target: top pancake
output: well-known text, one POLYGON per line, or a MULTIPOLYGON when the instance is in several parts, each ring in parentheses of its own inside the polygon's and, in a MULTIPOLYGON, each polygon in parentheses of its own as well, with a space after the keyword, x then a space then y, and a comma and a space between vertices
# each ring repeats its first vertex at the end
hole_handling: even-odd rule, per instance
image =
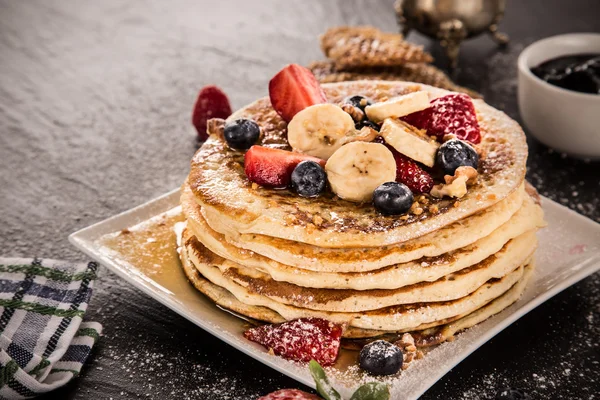
MULTIPOLYGON (((215 231, 232 237, 246 233, 255 233, 325 247, 345 248, 352 247, 373 247, 403 242, 434 231, 493 205, 505 198, 520 186, 524 179, 527 148, 523 132, 519 125, 503 113, 478 100, 474 100, 482 136, 481 147, 486 155, 480 163, 478 181, 459 202, 452 199, 430 199, 440 210, 433 215, 426 207, 421 215, 407 214, 408 219, 401 219, 397 216, 385 216, 378 213, 370 203, 358 204, 339 199, 330 192, 316 198, 303 198, 287 190, 276 190, 264 188, 252 188, 252 183, 246 178, 243 167, 244 153, 230 149, 219 132, 210 132, 210 137, 193 158, 188 182, 207 222, 215 231)), ((428 90, 431 99, 451 92, 424 85, 402 82, 357 81, 322 85, 330 103, 339 103, 345 96, 360 94, 377 101, 419 90, 428 90)), ((229 119, 251 118, 261 126, 261 137, 258 144, 270 147, 289 149, 286 137, 286 124, 272 108, 268 98, 262 98, 233 114, 229 119)))

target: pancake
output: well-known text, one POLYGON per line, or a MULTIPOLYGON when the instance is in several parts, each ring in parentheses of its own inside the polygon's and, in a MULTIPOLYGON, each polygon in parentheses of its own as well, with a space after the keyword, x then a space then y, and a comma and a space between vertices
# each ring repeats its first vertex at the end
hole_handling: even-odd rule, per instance
POLYGON ((410 329, 426 324, 474 311, 500 296, 511 288, 523 276, 523 265, 499 279, 491 279, 475 291, 464 297, 450 301, 396 305, 375 310, 356 313, 351 312, 346 313, 312 310, 279 303, 264 296, 251 293, 245 288, 223 275, 217 265, 225 260, 204 248, 191 247, 185 240, 181 252, 182 257, 191 262, 206 279, 230 292, 240 301, 245 304, 266 307, 276 312, 287 320, 308 317, 322 318, 338 324, 366 329, 385 330, 395 330, 410 329))
MULTIPOLYGON (((480 161, 478 181, 460 201, 449 199, 431 199, 439 212, 433 213, 427 209, 420 215, 408 214, 406 219, 383 215, 377 212, 371 204, 357 204, 341 200, 330 193, 316 198, 302 198, 288 191, 254 188, 243 173, 243 153, 229 149, 224 140, 217 132, 212 132, 209 138, 193 157, 188 182, 206 220, 213 230, 230 237, 242 234, 260 234, 330 248, 377 247, 408 241, 439 229, 497 204, 519 188, 524 179, 527 148, 524 135, 519 125, 503 113, 487 105, 483 101, 474 100, 483 140, 478 147, 487 155, 480 161)), ((418 90, 428 91, 431 99, 451 92, 424 85, 399 82, 357 81, 322 85, 330 102, 339 102, 346 96, 360 93, 376 101, 418 90)), ((285 124, 272 108, 268 98, 263 98, 234 113, 228 120, 250 117, 259 124, 262 133, 258 145, 289 149, 285 132, 285 124)))
POLYGON ((534 270, 534 266, 531 262, 524 272, 522 279, 512 288, 504 294, 487 305, 451 323, 421 331, 416 338, 417 345, 422 347, 442 343, 459 332, 474 326, 490 317, 500 312, 518 300, 524 291, 529 280, 533 274, 534 270))
POLYGON ((503 277, 525 263, 532 255, 536 246, 535 232, 531 231, 514 240, 506 251, 491 256, 477 264, 441 278, 433 282, 423 282, 391 290, 376 289, 372 290, 348 290, 307 288, 284 282, 273 281, 269 275, 240 265, 216 255, 200 243, 188 230, 183 240, 192 252, 203 255, 203 262, 218 267, 223 276, 244 287, 248 292, 266 297, 280 303, 316 310, 343 312, 356 312, 372 310, 402 304, 449 301, 463 297, 475 291, 490 279, 503 277))
MULTIPOLYGON (((429 326, 423 325, 412 331, 413 336, 415 337, 416 343, 419 347, 425 347, 440 344, 456 334, 477 324, 484 321, 494 315, 499 313, 517 301, 521 296, 525 290, 530 279, 535 269, 535 264, 532 260, 525 268, 523 276, 512 288, 499 297, 474 312, 450 319, 441 324, 434 323, 429 326)), ((405 332, 406 331, 394 332, 360 329, 350 327, 344 333, 344 337, 349 338, 364 338, 383 337, 386 335, 405 332)))
POLYGON ((180 253, 180 257, 183 271, 191 284, 200 292, 206 296, 217 305, 239 315, 261 321, 273 323, 280 323, 286 320, 274 311, 268 308, 250 305, 241 302, 234 297, 230 292, 223 288, 212 283, 202 276, 198 271, 191 263, 186 256, 180 253))
MULTIPOLYGON (((377 269, 394 264, 403 263, 425 257, 434 257, 466 246, 490 234, 500 226, 505 223, 521 208, 527 206, 530 202, 523 205, 524 189, 519 189, 499 203, 465 219, 413 240, 394 245, 371 248, 336 249, 319 247, 263 235, 241 235, 231 238, 217 232, 208 225, 201 213, 201 208, 195 201, 190 188, 187 184, 182 187, 181 203, 183 211, 196 237, 213 251, 222 256, 243 264, 249 261, 254 267, 272 260, 285 265, 322 272, 362 272, 377 269)), ((528 210, 542 221, 543 217, 540 209, 534 211, 530 206, 528 210)))
MULTIPOLYGON (((208 240, 206 224, 202 225, 202 219, 188 218, 188 227, 205 246, 218 255, 237 264, 259 270, 266 273, 274 280, 291 283, 299 286, 312 288, 352 289, 359 290, 382 289, 394 289, 421 282, 432 282, 442 277, 481 262, 490 256, 502 250, 511 239, 542 226, 543 222, 543 214, 540 208, 528 197, 525 206, 511 219, 490 235, 469 246, 435 257, 425 257, 407 263, 403 263, 373 271, 350 273, 316 272, 287 266, 259 255, 236 248, 218 239, 208 240)), ((521 247, 526 249, 527 245, 521 247)))
MULTIPOLYGON (((417 334, 420 346, 440 343, 461 330, 466 329, 484 320, 501 311, 519 299, 533 271, 533 263, 529 263, 525 269, 523 278, 503 295, 472 313, 456 318, 452 318, 448 321, 437 325, 435 323, 430 326, 422 325, 413 330, 413 335, 417 334), (430 329, 422 332, 421 329, 430 329)), ((190 283, 217 305, 226 309, 236 314, 256 320, 271 323, 280 323, 286 321, 281 315, 265 307, 254 306, 245 304, 236 299, 231 293, 205 279, 187 259, 186 257, 182 257, 182 268, 190 283)), ((343 337, 347 339, 382 337, 387 334, 401 333, 406 331, 382 331, 348 327, 343 331, 343 337)))

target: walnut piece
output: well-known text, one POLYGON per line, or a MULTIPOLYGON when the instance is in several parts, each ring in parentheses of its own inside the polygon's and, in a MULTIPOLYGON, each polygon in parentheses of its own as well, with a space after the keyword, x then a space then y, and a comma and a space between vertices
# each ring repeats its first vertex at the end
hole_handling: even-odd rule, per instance
POLYGON ((399 342, 404 347, 413 346, 415 345, 415 341, 413 336, 409 333, 404 333, 399 342))
POLYGON ((207 133, 210 135, 216 135, 220 138, 224 140, 224 135, 223 137, 225 122, 225 120, 220 118, 212 118, 208 120, 207 125, 207 133))
POLYGON ((321 216, 317 215, 316 214, 313 218, 313 221, 314 225, 319 226, 321 226, 323 223, 323 218, 321 216))
POLYGON ((360 130, 353 130, 352 132, 348 132, 345 137, 339 139, 339 143, 346 144, 352 142, 358 141, 369 142, 373 141, 378 135, 377 131, 369 127, 365 126, 360 130))
POLYGON ((285 221, 287 225, 294 225, 297 221, 297 217, 292 214, 286 214, 284 217, 284 221, 285 221))
POLYGON ((456 135, 451 133, 443 136, 443 139, 442 139, 444 143, 447 141, 455 139, 458 139, 456 135))
POLYGON ((478 174, 477 170, 472 167, 468 166, 462 166, 457 168, 453 177, 446 175, 444 178, 447 183, 452 183, 456 179, 462 176, 467 177, 467 184, 470 185, 475 183, 477 179, 478 174))
POLYGON ((409 208, 409 213, 416 215, 420 215, 422 214, 424 210, 421 207, 418 201, 415 201, 411 206, 410 210, 409 208))
MULTIPOLYGON (((399 347, 403 350, 403 370, 408 369, 409 363, 416 359, 419 359, 419 354, 420 352, 415 345, 415 341, 413 336, 409 333, 405 333, 401 338, 402 339, 397 340, 394 344, 399 347)), ((421 357, 422 359, 422 352, 421 357)))
POLYGON ((440 198, 444 197, 444 196, 456 198, 462 198, 467 192, 467 186, 476 182, 477 176, 477 170, 468 166, 463 166, 456 169, 454 176, 446 175, 444 177, 445 183, 443 184, 435 185, 432 189, 430 194, 435 197, 440 198))
POLYGON ((359 122, 363 120, 365 116, 364 112, 361 109, 350 104, 345 103, 340 106, 342 110, 349 114, 355 122, 359 122))

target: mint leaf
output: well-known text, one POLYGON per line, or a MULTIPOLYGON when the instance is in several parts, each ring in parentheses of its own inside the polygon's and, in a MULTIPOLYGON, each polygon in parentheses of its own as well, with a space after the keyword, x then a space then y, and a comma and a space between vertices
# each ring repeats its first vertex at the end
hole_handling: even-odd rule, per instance
POLYGON ((350 399, 351 400, 390 400, 390 393, 387 385, 379 382, 370 382, 363 385, 357 389, 350 399))
POLYGON ((316 385, 317 392, 326 400, 342 400, 340 395, 330 384, 327 377, 325 372, 319 363, 312 359, 309 363, 309 369, 314 380, 316 385))

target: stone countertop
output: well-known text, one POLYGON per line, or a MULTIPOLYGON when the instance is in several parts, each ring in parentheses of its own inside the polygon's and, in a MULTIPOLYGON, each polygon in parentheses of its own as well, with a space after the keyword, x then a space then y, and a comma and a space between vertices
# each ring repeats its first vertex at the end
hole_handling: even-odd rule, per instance
MULTIPOLYGON (((268 79, 286 63, 305 63, 322 58, 316 37, 332 25, 370 24, 392 32, 397 29, 391 0, 383 1, 221 1, 124 2, 118 1, 0 0, 0 246, 2 255, 87 260, 66 241, 70 233, 149 200, 179 186, 188 172, 188 162, 198 146, 189 116, 199 87, 216 83, 228 93, 235 109, 267 93, 268 79)), ((273 390, 301 385, 219 341, 102 268, 86 318, 103 323, 104 334, 82 375, 66 387, 45 397, 71 399, 147 398, 160 399, 254 399, 273 390)), ((561 293, 519 320, 458 365, 424 395, 424 399, 491 399, 499 386, 519 386, 536 398, 588 399, 599 392, 600 274, 596 274, 561 293)), ((500 51, 487 36, 468 41, 462 48, 457 81, 483 93, 487 102, 519 120, 516 101, 516 57, 527 44, 545 36, 576 31, 600 32, 599 7, 586 0, 569 1, 509 1, 501 29, 512 37, 509 47, 500 51)), ((596 221, 600 221, 600 164, 570 159, 531 140, 528 178, 541 193, 596 221)), ((424 44, 444 64, 442 51, 414 32, 408 39, 424 44)))

